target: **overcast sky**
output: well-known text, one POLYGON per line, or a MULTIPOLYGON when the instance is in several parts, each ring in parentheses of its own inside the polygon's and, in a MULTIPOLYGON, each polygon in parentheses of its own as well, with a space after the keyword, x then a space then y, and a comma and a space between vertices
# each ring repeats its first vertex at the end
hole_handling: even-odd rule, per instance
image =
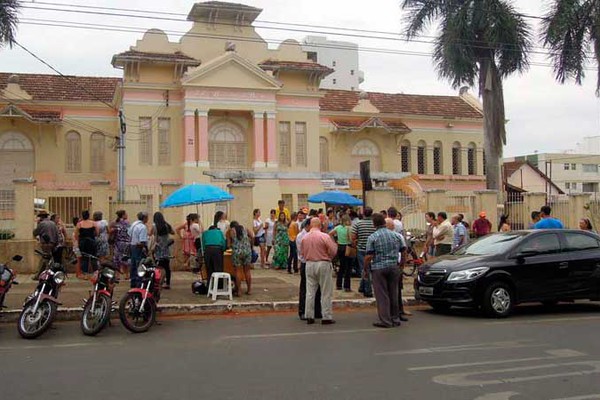
MULTIPOLYGON (((508 120, 508 144, 505 150, 505 156, 572 149, 584 137, 600 134, 600 102, 595 96, 595 72, 590 70, 583 86, 572 84, 560 85, 554 81, 551 68, 533 65, 526 75, 509 78, 505 84, 505 100, 508 120)), ((19 27, 17 40, 65 74, 104 76, 120 76, 121 71, 113 69, 110 63, 113 54, 126 50, 141 37, 142 33, 111 32, 40 26, 22 23, 19 27)), ((399 0, 372 0, 368 2, 341 0, 238 0, 243 3, 265 9, 258 20, 397 32, 404 30, 399 0)), ((364 71, 366 80, 361 87, 366 90, 423 94, 457 94, 448 82, 439 80, 430 57, 360 52, 360 69, 364 71)), ((109 17, 23 9, 21 19, 36 19, 70 21, 182 31, 187 31, 191 26, 191 22, 174 22, 124 17, 109 17)), ((127 0, 45 0, 57 3, 152 10, 159 12, 187 13, 195 2, 183 0, 127 0)), ((0 71, 52 73, 48 68, 20 49, 0 49, 0 71)), ((431 52, 430 45, 387 40, 327 35, 332 39, 357 42, 361 47, 426 52, 431 52)), ((520 12, 535 15, 542 15, 547 0, 516 0, 515 4, 520 12)), ((267 39, 280 40, 291 38, 300 40, 309 33, 259 29, 260 34, 267 39)), ((544 55, 534 55, 533 61, 548 64, 544 55)), ((536 20, 528 20, 537 34, 538 28, 536 20)), ((170 35, 172 41, 178 40, 178 36, 170 35)))

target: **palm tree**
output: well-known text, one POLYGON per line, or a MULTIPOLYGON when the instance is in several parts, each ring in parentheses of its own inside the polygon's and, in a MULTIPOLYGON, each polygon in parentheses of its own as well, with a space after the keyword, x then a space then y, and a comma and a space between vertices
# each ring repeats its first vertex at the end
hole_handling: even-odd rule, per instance
POLYGON ((500 163, 506 142, 504 97, 503 92, 503 79, 516 72, 524 72, 528 67, 528 53, 531 47, 530 28, 508 0, 403 0, 402 8, 408 12, 406 34, 409 40, 423 33, 427 26, 435 22, 440 23, 434 43, 433 58, 440 77, 449 80, 455 89, 463 85, 478 86, 479 94, 483 99, 484 129, 484 149, 486 157, 486 174, 487 188, 500 191, 502 187, 500 171, 500 163))
MULTIPOLYGON (((600 0, 554 0, 543 22, 544 38, 545 45, 551 50, 550 56, 552 60, 556 79, 562 84, 568 79, 573 79, 580 85, 585 75, 584 69, 588 58, 588 52, 591 44, 594 51, 594 59, 600 69, 600 0)), ((599 72, 595 94, 600 95, 600 70, 599 72)))
POLYGON ((10 48, 15 43, 15 39, 18 20, 18 16, 20 5, 18 0, 0 0, 0 47, 7 44, 10 48))

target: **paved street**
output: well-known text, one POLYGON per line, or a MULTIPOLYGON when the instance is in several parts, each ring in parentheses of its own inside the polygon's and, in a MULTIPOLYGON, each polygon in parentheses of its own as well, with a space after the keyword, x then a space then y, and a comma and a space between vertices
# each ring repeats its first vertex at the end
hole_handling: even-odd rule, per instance
POLYGON ((146 334, 134 335, 126 332, 116 320, 114 326, 95 338, 82 337, 77 323, 58 323, 51 332, 34 342, 19 339, 14 324, 0 324, 0 358, 2 362, 2 399, 196 399, 483 399, 487 400, 520 399, 600 399, 600 349, 596 334, 600 316, 600 305, 579 304, 561 306, 551 313, 538 306, 520 307, 513 318, 505 320, 483 319, 470 312, 457 312, 449 316, 433 314, 426 310, 416 311, 411 321, 398 329, 378 330, 370 326, 375 317, 374 311, 337 313, 335 326, 304 325, 292 314, 230 318, 208 318, 184 321, 169 318, 146 334))

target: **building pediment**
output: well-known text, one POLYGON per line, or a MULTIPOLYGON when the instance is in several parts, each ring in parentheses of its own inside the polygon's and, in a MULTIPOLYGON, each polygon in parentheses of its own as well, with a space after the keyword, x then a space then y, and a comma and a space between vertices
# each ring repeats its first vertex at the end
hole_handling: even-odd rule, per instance
POLYGON ((276 79, 253 63, 242 57, 233 51, 228 51, 223 55, 187 72, 182 79, 182 85, 189 87, 211 87, 262 90, 279 90, 282 86, 276 79))
POLYGON ((359 132, 368 128, 374 128, 382 130, 384 132, 392 134, 404 134, 412 132, 410 128, 400 120, 388 119, 384 119, 377 117, 371 117, 373 118, 355 119, 332 119, 331 122, 336 132, 359 132))
POLYGON ((57 111, 41 110, 32 109, 20 107, 11 104, 1 109, 0 110, 0 118, 23 118, 31 122, 37 122, 56 123, 62 121, 61 113, 57 111))

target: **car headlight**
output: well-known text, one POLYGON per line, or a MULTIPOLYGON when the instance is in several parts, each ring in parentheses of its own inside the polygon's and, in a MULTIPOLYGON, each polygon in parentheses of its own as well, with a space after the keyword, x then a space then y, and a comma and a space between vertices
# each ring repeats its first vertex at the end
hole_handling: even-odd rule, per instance
POLYGON ((54 274, 54 279, 55 283, 59 285, 63 283, 65 281, 66 277, 65 273, 60 271, 54 274))
POLYGON ((105 268, 103 271, 103 275, 109 279, 113 279, 115 275, 115 271, 109 268, 105 268))
POLYGON ((474 280, 482 276, 489 271, 489 267, 476 267, 478 268, 473 268, 465 270, 452 272, 448 277, 447 282, 464 282, 474 280))
POLYGON ((147 271, 147 268, 143 265, 139 265, 137 270, 137 274, 140 278, 144 277, 147 271))

